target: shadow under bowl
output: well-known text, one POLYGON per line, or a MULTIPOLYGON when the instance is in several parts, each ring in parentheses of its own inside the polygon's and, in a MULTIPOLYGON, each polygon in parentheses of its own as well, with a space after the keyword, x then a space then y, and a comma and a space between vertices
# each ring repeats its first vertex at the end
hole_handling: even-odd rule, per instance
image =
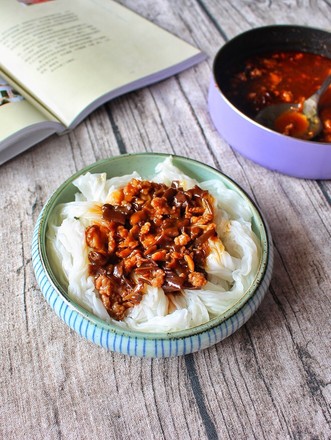
POLYGON ((240 300, 220 316, 202 325, 185 330, 168 333, 151 333, 128 330, 114 323, 107 323, 83 307, 68 295, 67 284, 58 266, 48 251, 47 242, 47 229, 54 210, 59 204, 73 201, 77 189, 72 182, 82 174, 106 172, 108 178, 128 174, 136 171, 145 179, 150 179, 154 174, 155 166, 169 156, 161 153, 144 153, 123 155, 100 161, 85 168, 75 174, 62 184, 53 194, 42 209, 35 227, 32 248, 32 260, 37 281, 44 296, 51 307, 66 324, 88 340, 109 350, 133 356, 148 357, 168 357, 188 354, 208 347, 222 340, 238 329, 249 319, 259 306, 268 288, 271 279, 273 263, 273 246, 270 233, 260 211, 246 193, 231 179, 213 168, 199 162, 179 156, 172 156, 173 163, 186 174, 200 181, 219 179, 229 188, 238 193, 248 204, 252 213, 252 227, 261 244, 262 253, 259 268, 254 280, 240 300))
POLYGON ((211 118, 220 135, 226 140, 228 144, 244 156, 265 167, 294 177, 312 179, 331 179, 331 143, 301 140, 278 133, 259 124, 236 108, 227 96, 224 86, 228 80, 227 73, 230 67, 253 55, 276 51, 302 51, 322 55, 331 59, 331 34, 327 31, 302 26, 282 25, 276 25, 252 29, 237 36, 225 44, 216 55, 213 66, 213 72, 209 88, 208 105, 211 118))

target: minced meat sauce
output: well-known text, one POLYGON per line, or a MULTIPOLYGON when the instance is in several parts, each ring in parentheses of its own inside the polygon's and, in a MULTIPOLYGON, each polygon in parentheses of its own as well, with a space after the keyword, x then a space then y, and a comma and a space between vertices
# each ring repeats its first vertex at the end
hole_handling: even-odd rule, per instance
POLYGON ((113 192, 111 203, 102 205, 102 221, 86 228, 86 242, 89 249, 89 274, 94 276, 95 286, 99 293, 100 297, 110 316, 120 321, 126 316, 128 309, 140 303, 143 297, 145 284, 162 288, 165 293, 178 293, 183 289, 199 289, 206 284, 205 262, 209 251, 208 239, 216 236, 216 226, 214 222, 213 201, 211 194, 197 186, 186 191, 175 181, 169 186, 157 183, 132 179, 124 188, 113 192))

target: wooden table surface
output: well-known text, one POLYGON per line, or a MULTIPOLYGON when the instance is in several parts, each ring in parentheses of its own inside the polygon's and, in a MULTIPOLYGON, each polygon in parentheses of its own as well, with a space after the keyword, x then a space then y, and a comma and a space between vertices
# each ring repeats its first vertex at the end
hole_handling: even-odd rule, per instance
POLYGON ((61 137, 53 136, 0 168, 1 205, 0 229, 1 237, 0 357, 1 361, 0 392, 0 439, 324 439, 331 438, 330 322, 331 262, 330 244, 331 218, 330 214, 331 182, 296 179, 267 170, 240 156, 217 134, 207 111, 207 94, 213 57, 225 42, 245 30, 268 24, 301 24, 330 30, 331 4, 329 0, 265 1, 231 0, 122 0, 124 4, 203 50, 209 56, 206 61, 172 78, 115 100, 96 111, 70 134, 61 137), (202 161, 217 168, 237 181, 257 202, 270 225, 275 247, 275 267, 270 289, 255 315, 236 333, 209 349, 182 357, 156 360, 133 358, 106 351, 81 338, 59 319, 45 301, 36 282, 31 261, 31 239, 36 219, 48 196, 71 174, 97 160, 120 154, 146 151, 176 153, 202 161))

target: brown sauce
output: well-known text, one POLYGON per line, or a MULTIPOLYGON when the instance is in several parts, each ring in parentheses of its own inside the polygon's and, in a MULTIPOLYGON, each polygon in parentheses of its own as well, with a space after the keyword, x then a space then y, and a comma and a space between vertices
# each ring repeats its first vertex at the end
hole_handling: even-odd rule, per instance
MULTIPOLYGON (((224 85, 224 93, 238 109, 248 116, 254 119, 259 111, 267 106, 282 103, 301 103, 315 92, 319 88, 326 77, 331 74, 331 59, 320 55, 309 53, 290 51, 292 52, 275 52, 256 55, 246 59, 241 65, 233 67, 227 75, 228 79, 224 85)), ((320 99, 319 113, 323 126, 323 132, 313 140, 323 142, 331 142, 331 85, 320 99)), ((306 127, 304 117, 294 115, 292 122, 294 126, 294 133, 292 125, 285 118, 280 123, 277 130, 285 134, 294 136, 306 127)), ((294 114, 286 116, 290 119, 294 114)))
POLYGON ((169 186, 152 182, 133 179, 122 189, 117 191, 111 204, 103 204, 102 209, 102 218, 99 223, 89 226, 86 230, 86 243, 89 249, 89 274, 94 276, 95 286, 99 293, 100 297, 110 316, 118 320, 123 319, 130 308, 140 303, 143 296, 145 284, 162 288, 165 293, 177 293, 184 289, 200 289, 206 284, 205 259, 209 252, 208 239, 216 236, 216 226, 214 222, 213 200, 211 195, 197 186, 185 191, 176 181, 169 186))

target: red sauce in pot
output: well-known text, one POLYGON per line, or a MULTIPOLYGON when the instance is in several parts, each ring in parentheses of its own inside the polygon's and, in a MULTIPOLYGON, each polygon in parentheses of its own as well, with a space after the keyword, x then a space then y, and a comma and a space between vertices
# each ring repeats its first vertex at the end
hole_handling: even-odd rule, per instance
MULTIPOLYGON (((331 74, 331 59, 320 55, 295 51, 285 52, 278 51, 270 53, 256 55, 248 58, 240 65, 235 66, 228 74, 229 79, 224 88, 225 94, 238 109, 248 116, 254 119, 258 112, 267 106, 282 103, 299 103, 311 96, 321 85, 326 76, 331 74)), ((319 110, 323 125, 323 132, 314 140, 322 142, 331 142, 331 85, 321 98, 319 110)), ((284 116, 278 123, 276 130, 284 134, 294 136, 304 130, 306 121, 302 114, 284 116), (291 118, 292 126, 285 118, 291 118)))

